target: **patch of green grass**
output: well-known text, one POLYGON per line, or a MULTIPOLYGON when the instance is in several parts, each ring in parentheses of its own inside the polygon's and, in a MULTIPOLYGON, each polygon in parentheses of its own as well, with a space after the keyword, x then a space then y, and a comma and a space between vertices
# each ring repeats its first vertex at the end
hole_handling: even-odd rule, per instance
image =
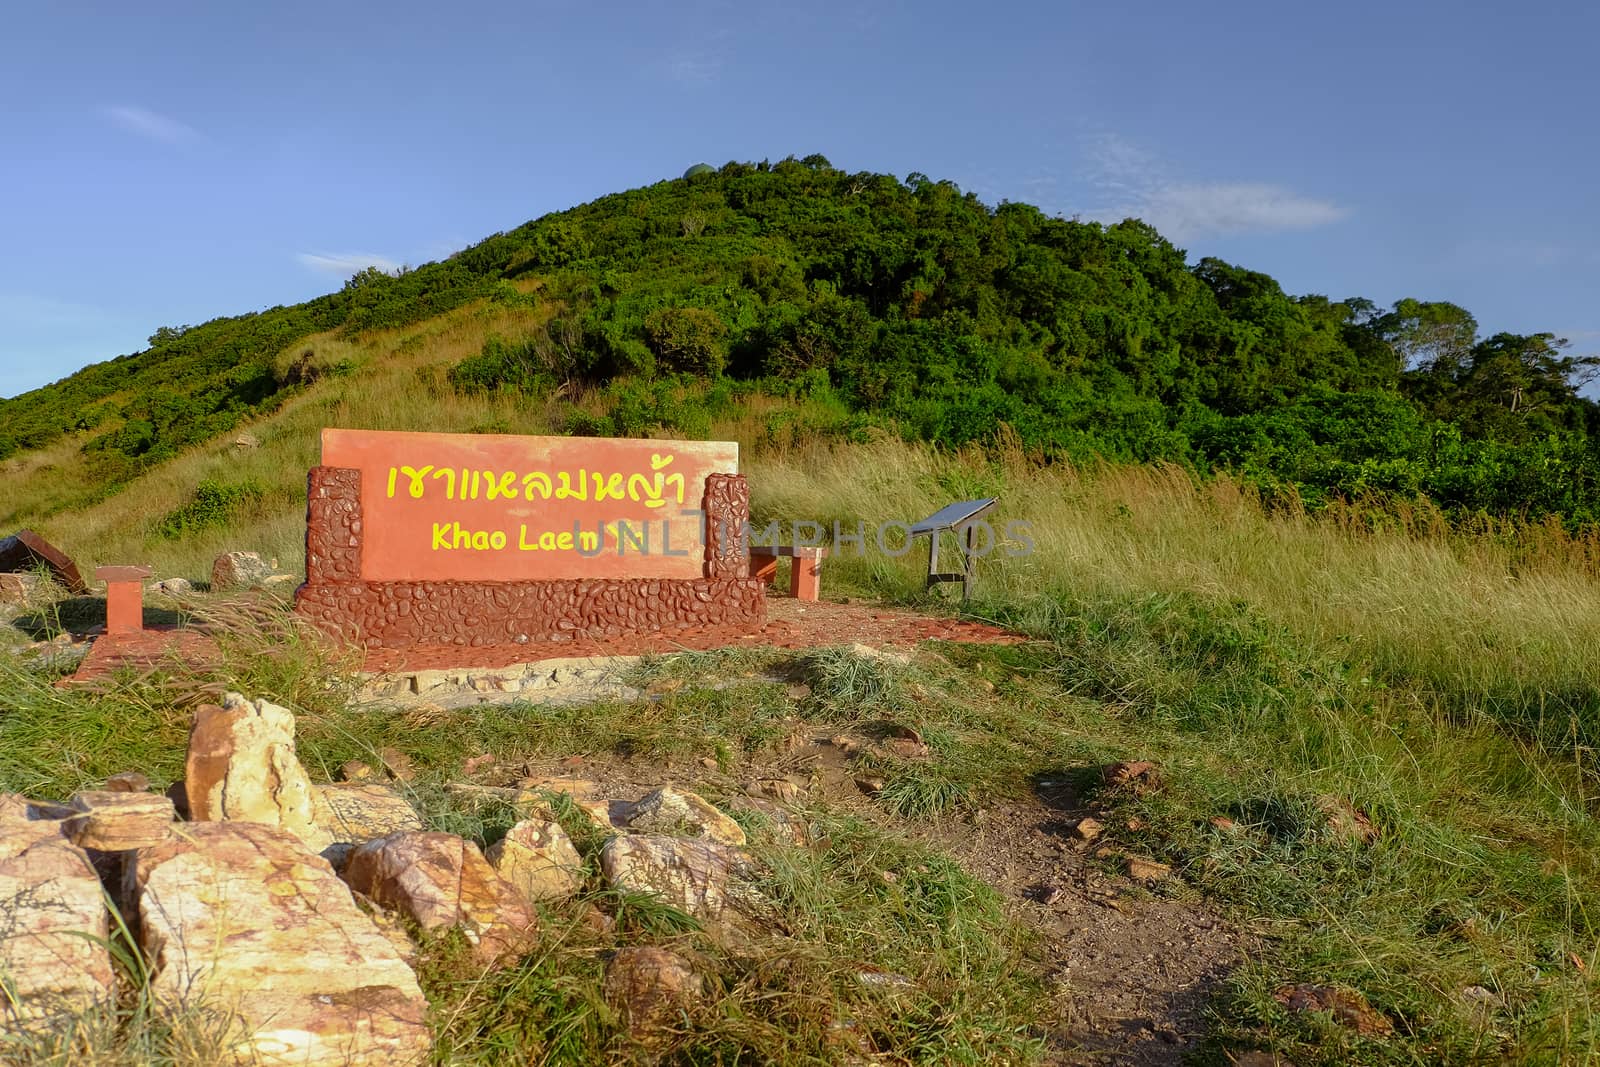
POLYGON ((972 804, 972 790, 966 783, 946 776, 936 770, 913 765, 893 773, 875 799, 878 804, 894 815, 910 819, 924 819, 947 815, 970 808, 972 804))
POLYGON ((418 963, 418 978, 434 1009, 435 1045, 431 1061, 438 1064, 485 1064, 526 1063, 577 1064, 594 1061, 596 1051, 616 1043, 614 1021, 601 992, 603 969, 599 944, 583 925, 575 908, 542 912, 540 948, 511 966, 487 971, 472 959, 470 944, 457 931, 426 939, 418 963))
POLYGON ((1006 921, 998 894, 945 857, 910 845, 856 819, 822 814, 816 827, 829 846, 823 851, 785 850, 769 859, 773 872, 765 888, 780 904, 796 939, 830 945, 833 969, 847 964, 848 972, 834 975, 835 990, 860 998, 863 968, 902 976, 911 982, 904 994, 868 999, 861 1018, 866 1030, 891 1037, 890 1045, 920 1063, 1027 1061, 1040 1051, 1027 1033, 1040 992, 1035 967, 1027 961, 1031 942, 1025 930, 1006 921))
MULTIPOLYGON (((1241 604, 1170 595, 1055 599, 999 613, 1042 640, 1008 648, 945 646, 954 672, 1003 681, 956 718, 937 700, 919 709, 925 720, 949 725, 927 772, 971 781, 981 800, 998 780, 1055 782, 1109 814, 1107 840, 1173 863, 1186 882, 1270 933, 1263 953, 1234 975, 1215 1011, 1210 1049, 1273 1046, 1299 1063, 1586 1062, 1600 1055, 1593 976, 1600 932, 1600 829, 1587 802, 1583 769, 1480 718, 1463 721, 1425 687, 1380 680, 1367 664, 1308 646, 1241 604), (1271 995, 1284 984, 1301 981, 1348 986, 1361 992, 1394 1023, 1396 1034, 1378 1041, 1285 1009, 1271 995), (1162 784, 1149 791, 1103 788, 1093 766, 1138 757, 1158 763, 1162 784), (1324 805, 1332 797, 1369 815, 1379 836, 1369 845, 1331 831, 1324 805), (1487 1004, 1472 1006, 1473 986, 1491 991, 1487 1004)), ((960 680, 952 675, 941 688, 953 696, 960 680)))
POLYGON ((407 783, 391 783, 391 787, 400 789, 429 829, 454 834, 486 848, 503 838, 510 829, 525 816, 508 798, 492 794, 470 794, 445 789, 437 775, 430 775, 422 781, 407 783))
POLYGON ((78 790, 95 787, 109 775, 128 770, 140 770, 159 786, 181 776, 188 739, 189 712, 173 705, 169 693, 131 680, 95 692, 55 687, 50 676, 31 671, 18 661, 0 657, 0 772, 0 791, 22 793, 38 799, 64 799, 78 790))
POLYGON ((889 711, 904 705, 904 683, 908 673, 907 667, 887 656, 865 654, 850 647, 825 647, 809 651, 800 658, 800 671, 812 690, 811 704, 826 717, 840 721, 858 721, 867 713, 889 711))
POLYGON ((614 918, 618 933, 627 940, 637 943, 650 943, 704 930, 704 926, 699 920, 650 893, 613 889, 608 889, 593 899, 614 918))

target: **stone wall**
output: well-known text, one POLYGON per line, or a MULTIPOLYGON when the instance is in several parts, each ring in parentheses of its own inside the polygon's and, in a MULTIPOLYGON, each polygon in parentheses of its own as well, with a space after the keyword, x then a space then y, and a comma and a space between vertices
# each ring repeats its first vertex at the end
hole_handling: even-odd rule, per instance
POLYGON ((438 581, 416 582, 368 582, 361 580, 362 523, 359 470, 316 466, 308 476, 306 583, 296 592, 296 610, 326 632, 369 647, 428 645, 481 646, 711 626, 759 626, 765 618, 765 582, 748 577, 748 561, 741 538, 748 515, 748 487, 742 475, 713 475, 708 480, 703 504, 707 519, 705 578, 696 579, 573 579, 495 582, 438 581))

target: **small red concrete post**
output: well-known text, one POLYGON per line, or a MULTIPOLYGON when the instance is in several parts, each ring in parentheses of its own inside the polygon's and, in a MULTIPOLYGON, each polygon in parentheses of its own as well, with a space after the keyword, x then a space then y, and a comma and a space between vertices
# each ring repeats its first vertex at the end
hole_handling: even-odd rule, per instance
POLYGON ((820 599, 820 568, 829 551, 826 547, 814 546, 752 546, 749 555, 750 576, 776 585, 778 556, 791 556, 790 593, 795 599, 814 602, 820 599))
POLYGON ((791 595, 796 599, 802 601, 818 601, 820 597, 820 574, 822 558, 826 555, 827 550, 823 548, 800 548, 795 550, 792 565, 790 587, 791 595))
POLYGON ((139 566, 104 566, 96 569, 94 577, 105 582, 107 587, 106 631, 107 635, 139 632, 142 628, 142 599, 143 581, 151 576, 151 568, 139 566))

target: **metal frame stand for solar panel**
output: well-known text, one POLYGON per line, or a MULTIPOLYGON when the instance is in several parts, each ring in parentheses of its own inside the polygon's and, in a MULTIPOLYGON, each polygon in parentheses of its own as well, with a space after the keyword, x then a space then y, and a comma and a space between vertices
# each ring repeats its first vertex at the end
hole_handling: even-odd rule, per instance
POLYGON ((940 583, 960 581, 963 586, 963 601, 971 597, 975 583, 974 522, 997 504, 997 497, 952 503, 913 525, 909 531, 912 538, 926 534, 930 537, 929 561, 926 588, 930 589, 940 583), (966 535, 964 568, 962 572, 938 573, 939 542, 942 531, 951 530, 960 533, 964 528, 966 535))

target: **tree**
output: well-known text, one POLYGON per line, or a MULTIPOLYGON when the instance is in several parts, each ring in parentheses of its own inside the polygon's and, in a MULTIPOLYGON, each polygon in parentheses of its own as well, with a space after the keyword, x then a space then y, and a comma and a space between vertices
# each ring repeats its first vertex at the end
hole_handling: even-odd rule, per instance
POLYGON ((375 265, 366 267, 352 275, 344 284, 342 288, 342 292, 350 292, 383 284, 391 280, 393 276, 375 265))
POLYGON ((1467 365, 1455 377, 1453 390, 1445 397, 1445 413, 1471 433, 1507 440, 1523 440, 1561 430, 1581 427, 1583 402, 1578 392, 1600 372, 1600 356, 1573 357, 1561 354, 1570 343, 1549 333, 1522 335, 1501 332, 1473 347, 1467 365))
POLYGON ((153 348, 176 340, 194 327, 188 325, 176 326, 178 327, 166 326, 159 327, 148 340, 149 346, 153 348))
POLYGON ((1429 374, 1455 375, 1468 359, 1476 340, 1477 324, 1472 315, 1458 306, 1447 302, 1425 302, 1408 297, 1397 302, 1392 311, 1375 319, 1376 329, 1396 351, 1402 361, 1403 368, 1429 374))

